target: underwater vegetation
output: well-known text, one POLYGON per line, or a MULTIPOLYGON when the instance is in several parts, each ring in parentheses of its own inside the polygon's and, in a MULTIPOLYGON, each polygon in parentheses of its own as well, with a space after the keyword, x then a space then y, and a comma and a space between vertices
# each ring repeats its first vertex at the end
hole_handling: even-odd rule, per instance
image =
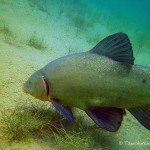
MULTIPOLYGON (((20 24, 18 22, 15 26, 18 27, 13 29, 13 34, 15 34, 15 38, 17 35, 17 42, 21 42, 28 45, 33 47, 37 49, 45 49, 45 47, 49 48, 54 43, 50 40, 54 37, 57 39, 63 39, 65 42, 71 44, 70 39, 74 36, 82 39, 85 44, 82 45, 88 45, 86 44, 92 45, 98 42, 102 38, 110 34, 120 31, 127 33, 133 40, 133 45, 135 48, 135 53, 140 50, 140 51, 144 51, 143 46, 149 46, 149 38, 148 34, 145 34, 146 29, 149 33, 148 20, 145 24, 146 17, 142 18, 144 23, 138 22, 138 18, 134 17, 127 19, 129 13, 121 12, 119 19, 115 13, 120 10, 123 6, 119 1, 118 5, 121 7, 116 7, 116 11, 113 11, 115 6, 114 6, 117 1, 111 6, 111 3, 106 5, 106 2, 101 1, 92 3, 88 1, 76 1, 76 4, 73 0, 69 1, 64 1, 56 0, 58 1, 51 0, 53 1, 43 0, 45 1, 40 0, 38 1, 32 0, 30 1, 25 1, 29 8, 25 12, 30 15, 30 7, 33 11, 33 17, 30 19, 35 23, 30 23, 33 28, 32 30, 38 33, 40 29, 42 33, 43 32, 42 36, 30 34, 31 30, 27 28, 25 31, 24 27, 20 28, 20 24), (23 35, 28 35, 25 37, 20 37, 23 35), (37 24, 40 26, 35 26, 37 24), (60 23, 61 29, 59 26, 60 23), (52 29, 56 28, 56 30, 52 29), (27 41, 23 42, 22 41, 27 41)), ((8 20, 4 19, 6 28, 4 26, 1 32, 8 32, 12 31, 8 27, 8 20)), ((18 9, 16 13, 25 14, 18 9)), ((24 26, 28 25, 29 22, 24 22, 24 26)), ((137 3, 137 9, 135 13, 140 9, 137 3)), ((143 15, 148 16, 147 10, 143 15)), ((1 1, 4 6, 10 2, 6 2, 6 4, 1 1)), ((11 2, 12 5, 16 6, 15 2, 11 2)), ((23 7, 23 6, 18 4, 18 7, 23 7)), ((76 45, 74 42, 73 44, 74 48, 76 45)), ((130 7, 132 7, 132 2, 130 7)))
POLYGON ((55 144, 55 149, 63 149, 67 148, 68 149, 72 147, 73 147, 74 150, 79 149, 88 149, 93 147, 88 145, 91 144, 88 140, 89 137, 86 137, 86 132, 88 129, 87 127, 83 127, 83 123, 81 118, 77 118, 79 119, 77 124, 73 126, 71 125, 67 125, 67 123, 52 107, 47 104, 41 104, 35 103, 37 104, 32 104, 29 106, 19 105, 11 112, 10 113, 2 112, 3 134, 8 138, 10 143, 14 142, 15 141, 25 141, 30 139, 31 138, 37 138, 42 139, 44 138, 48 140, 54 139, 52 140, 55 144))
POLYGON ((11 30, 9 26, 5 21, 1 20, 0 21, 0 34, 4 35, 4 38, 7 43, 13 44, 15 37, 15 36, 11 30))
POLYGON ((28 107, 26 107, 22 105, 16 106, 16 107, 10 114, 3 112, 1 113, 3 114, 2 121, 4 125, 4 129, 3 131, 10 141, 18 140, 22 140, 34 135, 35 134, 39 133, 43 134, 44 131, 46 133, 45 129, 52 131, 55 130, 59 130, 58 126, 57 125, 60 120, 60 117, 56 115, 56 113, 52 110, 53 109, 48 107, 44 104, 32 104, 28 107), (56 120, 53 119, 56 118, 56 120), (52 115, 49 115, 50 114, 52 115))
POLYGON ((0 33, 3 34, 7 35, 11 35, 11 32, 7 24, 1 20, 0 23, 0 33))
POLYGON ((39 38, 40 37, 33 36, 29 39, 28 44, 28 45, 37 49, 41 50, 45 48, 46 48, 44 42, 44 40, 39 38))

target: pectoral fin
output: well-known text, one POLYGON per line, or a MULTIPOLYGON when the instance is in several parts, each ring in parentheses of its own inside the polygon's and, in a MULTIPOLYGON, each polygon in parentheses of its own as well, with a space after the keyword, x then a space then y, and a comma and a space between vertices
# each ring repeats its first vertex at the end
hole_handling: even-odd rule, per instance
POLYGON ((71 123, 73 123, 74 122, 74 118, 71 110, 69 107, 65 107, 60 104, 57 102, 53 100, 52 103, 53 105, 60 114, 71 123))
POLYGON ((96 124, 100 127, 106 130, 111 131, 113 132, 118 130, 120 126, 123 119, 123 115, 125 114, 125 110, 120 108, 116 108, 110 107, 109 108, 103 107, 96 107, 88 109, 87 110, 86 112, 96 124))

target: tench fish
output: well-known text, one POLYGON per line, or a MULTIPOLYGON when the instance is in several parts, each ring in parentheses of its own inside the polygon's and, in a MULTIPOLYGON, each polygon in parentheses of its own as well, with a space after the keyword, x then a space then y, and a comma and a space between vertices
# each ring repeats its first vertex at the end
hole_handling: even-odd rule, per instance
POLYGON ((134 60, 132 47, 129 39, 127 35, 123 33, 117 33, 107 37, 101 41, 93 48, 90 51, 73 54, 68 55, 57 59, 49 63, 45 66, 31 75, 28 80, 24 83, 23 87, 23 91, 43 101, 50 101, 59 112, 62 115, 70 122, 74 122, 75 119, 71 110, 74 107, 78 108, 85 111, 90 118, 100 127, 106 130, 114 132, 118 130, 122 122, 124 114, 126 109, 145 127, 150 131, 150 68, 144 66, 138 65, 134 65, 134 60))

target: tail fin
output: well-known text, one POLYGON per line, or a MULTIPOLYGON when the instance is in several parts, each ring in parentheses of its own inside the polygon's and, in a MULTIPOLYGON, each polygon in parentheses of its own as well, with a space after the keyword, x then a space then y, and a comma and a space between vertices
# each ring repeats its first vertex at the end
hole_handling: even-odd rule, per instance
POLYGON ((146 128, 149 130, 150 130, 150 105, 146 106, 145 106, 129 109, 128 109, 131 114, 146 128))

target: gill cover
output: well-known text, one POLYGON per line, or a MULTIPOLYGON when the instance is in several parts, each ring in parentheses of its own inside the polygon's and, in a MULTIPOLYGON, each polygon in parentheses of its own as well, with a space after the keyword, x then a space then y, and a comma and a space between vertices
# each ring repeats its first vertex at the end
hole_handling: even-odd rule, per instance
POLYGON ((42 76, 42 78, 45 89, 47 97, 49 96, 49 94, 50 90, 48 81, 43 77, 45 76, 42 76))
POLYGON ((48 99, 50 89, 49 86, 48 80, 46 80, 46 78, 37 72, 35 72, 25 83, 23 86, 23 91, 27 91, 25 92, 43 101, 47 101, 48 99))

